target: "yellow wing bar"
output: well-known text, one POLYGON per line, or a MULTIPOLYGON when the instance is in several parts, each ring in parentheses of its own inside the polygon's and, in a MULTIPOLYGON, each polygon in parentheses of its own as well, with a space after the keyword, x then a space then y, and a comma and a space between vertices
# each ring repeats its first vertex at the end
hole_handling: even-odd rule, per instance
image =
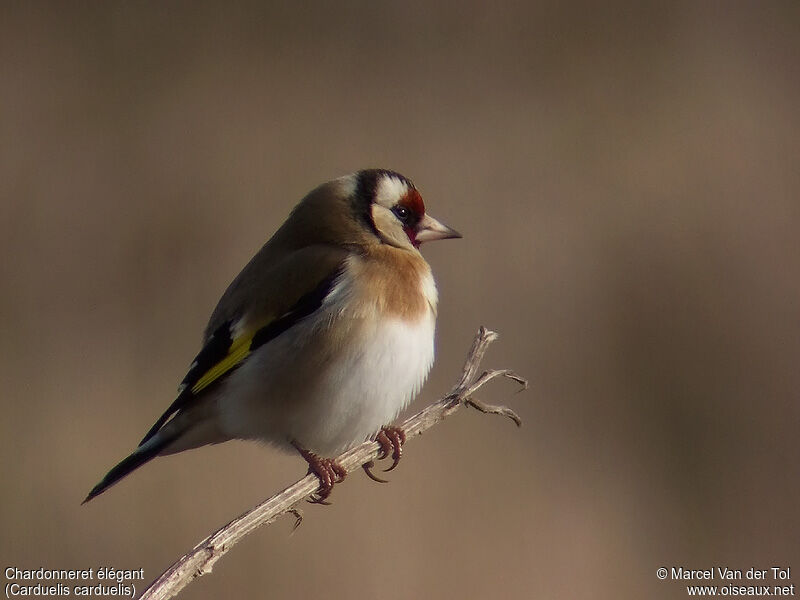
POLYGON ((191 393, 196 394, 216 381, 242 362, 250 353, 250 349, 255 331, 256 330, 252 330, 245 335, 240 337, 233 341, 228 351, 227 355, 205 372, 196 382, 191 388, 191 393))

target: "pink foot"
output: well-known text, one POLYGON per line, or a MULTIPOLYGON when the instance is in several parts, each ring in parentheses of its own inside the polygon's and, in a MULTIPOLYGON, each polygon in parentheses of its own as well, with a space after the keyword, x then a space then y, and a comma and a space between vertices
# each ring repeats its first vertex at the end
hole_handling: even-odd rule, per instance
POLYGON ((310 466, 308 472, 316 475, 320 481, 320 487, 318 491, 308 499, 308 502, 329 505, 330 503, 327 499, 331 493, 335 483, 339 483, 345 479, 347 471, 333 459, 324 458, 304 448, 298 443, 293 440, 292 444, 306 461, 310 466))
MULTIPOLYGON (((380 446, 380 453, 378 458, 381 459, 392 457, 393 461, 392 465, 383 472, 388 472, 394 469, 399 462, 402 456, 402 447, 406 440, 405 432, 400 428, 393 426, 385 426, 377 433, 376 440, 380 446)), ((387 480, 381 478, 375 475, 371 470, 374 466, 374 461, 370 461, 362 466, 366 474, 373 480, 380 483, 387 483, 387 480)))

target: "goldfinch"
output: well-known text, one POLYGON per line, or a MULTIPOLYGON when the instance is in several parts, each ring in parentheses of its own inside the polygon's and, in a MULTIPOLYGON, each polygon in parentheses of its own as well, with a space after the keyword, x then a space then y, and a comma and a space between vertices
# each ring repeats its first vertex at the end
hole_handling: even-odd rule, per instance
POLYGON ((384 458, 391 453, 396 466, 404 439, 400 430, 388 426, 419 391, 432 366, 438 293, 430 268, 418 250, 423 242, 462 236, 425 213, 422 197, 409 179, 393 171, 369 169, 332 180, 314 189, 295 207, 286 221, 233 280, 214 309, 204 333, 204 343, 179 387, 177 398, 154 424, 131 455, 115 466, 87 495, 86 503, 153 458, 234 439, 263 441, 285 449, 297 449, 322 482, 313 501, 322 502, 345 473, 330 457, 370 438, 379 440, 384 458))

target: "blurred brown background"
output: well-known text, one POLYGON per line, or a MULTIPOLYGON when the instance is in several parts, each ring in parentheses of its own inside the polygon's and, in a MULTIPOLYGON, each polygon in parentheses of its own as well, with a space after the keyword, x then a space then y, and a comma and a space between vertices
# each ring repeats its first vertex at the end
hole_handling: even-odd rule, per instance
POLYGON ((3 3, 0 19, 0 314, 2 567, 144 568, 148 582, 207 533, 306 472, 302 460, 251 444, 233 443, 157 460, 85 507, 79 501, 114 462, 126 455, 167 405, 198 347, 201 330, 221 291, 302 195, 320 182, 368 166, 393 168, 415 179, 432 213, 463 232, 465 239, 426 246, 441 293, 437 364, 416 408, 450 388, 478 324, 501 332, 484 366, 511 367, 532 380, 529 393, 499 382, 480 393, 485 400, 510 403, 526 421, 521 431, 502 419, 464 412, 412 443, 389 485, 380 486, 357 474, 336 490, 331 508, 307 507, 305 524, 292 536, 288 518, 251 536, 183 594, 183 598, 683 598, 682 584, 655 578, 659 566, 800 567, 800 402, 800 116, 800 2, 559 3, 457 4, 346 2, 285 3, 3 3))

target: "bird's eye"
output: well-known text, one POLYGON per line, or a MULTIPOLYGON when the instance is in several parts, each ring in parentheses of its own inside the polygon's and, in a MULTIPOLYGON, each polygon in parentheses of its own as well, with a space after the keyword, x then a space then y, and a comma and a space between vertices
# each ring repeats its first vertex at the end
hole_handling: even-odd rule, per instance
POLYGON ((408 225, 412 219, 412 215, 411 211, 407 208, 403 206, 398 205, 393 208, 392 211, 395 215, 404 225, 408 225))

